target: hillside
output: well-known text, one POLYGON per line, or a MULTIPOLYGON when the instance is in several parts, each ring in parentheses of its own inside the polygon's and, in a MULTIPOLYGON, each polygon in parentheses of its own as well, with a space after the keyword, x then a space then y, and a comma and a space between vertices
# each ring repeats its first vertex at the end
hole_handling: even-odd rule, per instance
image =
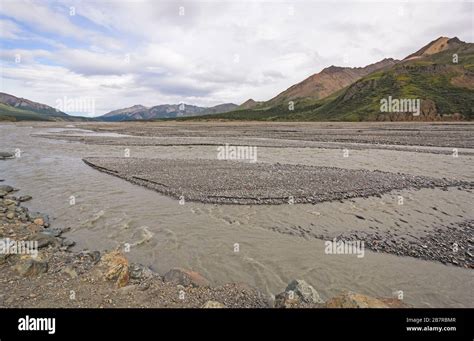
POLYGON ((240 110, 214 116, 215 119, 251 120, 363 121, 386 120, 394 121, 403 120, 422 120, 426 121, 472 119, 474 104, 474 44, 461 42, 458 38, 449 39, 441 37, 401 61, 387 68, 373 72, 324 98, 314 97, 296 98, 294 110, 289 110, 286 101, 269 107, 240 110), (412 113, 400 112, 381 112, 381 100, 390 97, 398 99, 420 99, 420 115, 415 117, 412 113), (458 62, 453 64, 453 53, 458 55, 458 62))
POLYGON ((378 62, 364 67, 355 67, 357 68, 346 67, 330 66, 300 82, 292 86, 264 104, 269 105, 275 105, 279 104, 300 98, 306 98, 319 99, 324 98, 345 87, 353 83, 359 79, 375 71, 395 65, 397 61, 390 58, 378 62))
POLYGON ((54 108, 44 104, 35 102, 27 99, 21 98, 5 93, 0 93, 0 121, 22 121, 26 120, 41 121, 76 121, 89 120, 86 118, 78 117, 67 115, 66 113, 59 111, 54 108))

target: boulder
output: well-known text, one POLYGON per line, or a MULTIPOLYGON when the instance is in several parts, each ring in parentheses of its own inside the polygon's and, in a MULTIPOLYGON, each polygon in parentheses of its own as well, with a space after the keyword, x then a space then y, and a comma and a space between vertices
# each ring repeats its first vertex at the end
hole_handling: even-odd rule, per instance
POLYGON ((283 292, 275 296, 274 308, 295 308, 300 307, 301 303, 299 296, 298 296, 293 293, 283 292))
POLYGON ((6 192, 9 193, 13 191, 14 189, 14 188, 8 185, 0 185, 0 191, 6 192))
POLYGON ((350 292, 345 292, 328 300, 325 305, 326 308, 389 308, 390 306, 382 300, 372 297, 352 292, 348 291, 350 292))
POLYGON ((149 279, 155 277, 155 273, 147 267, 140 264, 130 264, 129 268, 130 276, 133 279, 143 280, 144 279, 149 279))
POLYGON ((175 268, 170 270, 165 274, 163 278, 165 282, 173 283, 185 286, 201 287, 210 286, 209 281, 197 272, 189 270, 179 268, 175 268))
POLYGON ((129 271, 129 265, 128 261, 120 251, 116 250, 105 254, 101 259, 98 267, 103 268, 103 275, 106 280, 115 280, 118 288, 122 288, 128 284, 130 276, 129 271))
POLYGON ((48 234, 38 232, 31 237, 31 240, 39 242, 38 243, 38 248, 42 248, 46 247, 50 245, 54 245, 58 244, 58 240, 54 237, 48 234))
POLYGON ((26 196, 20 196, 18 200, 21 202, 25 202, 28 201, 32 199, 32 196, 28 195, 24 195, 26 196))
POLYGON ((26 277, 27 276, 37 276, 48 271, 48 263, 45 261, 36 260, 32 259, 28 259, 25 261, 20 261, 20 262, 16 264, 15 269, 19 274, 26 277))
POLYGON ((296 279, 289 283, 285 291, 287 293, 293 292, 297 296, 298 296, 301 301, 307 303, 323 303, 320 297, 318 292, 310 285, 305 281, 296 279))

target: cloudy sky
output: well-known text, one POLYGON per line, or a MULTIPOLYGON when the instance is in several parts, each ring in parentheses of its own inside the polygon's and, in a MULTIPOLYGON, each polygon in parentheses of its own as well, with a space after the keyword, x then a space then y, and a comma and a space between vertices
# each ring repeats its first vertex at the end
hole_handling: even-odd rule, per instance
POLYGON ((228 102, 239 104, 249 98, 267 100, 294 84, 330 65, 351 66, 363 66, 388 57, 401 59, 440 36, 456 36, 465 41, 474 42, 473 2, 378 2, 264 1, 151 1, 139 0, 117 1, 40 1, 0 0, 0 47, 1 91, 54 106, 58 98, 95 98, 96 116, 115 109, 141 104, 148 106, 169 103, 183 103, 207 106, 228 102))

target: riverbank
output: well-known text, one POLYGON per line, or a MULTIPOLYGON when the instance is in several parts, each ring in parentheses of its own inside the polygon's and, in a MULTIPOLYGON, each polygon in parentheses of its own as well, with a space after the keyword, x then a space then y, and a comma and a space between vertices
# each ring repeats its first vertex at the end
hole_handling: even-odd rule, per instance
MULTIPOLYGON (((404 302, 416 307, 472 307, 472 269, 466 268, 469 249, 466 237, 458 233, 464 222, 472 220, 472 189, 449 187, 395 189, 379 196, 359 197, 310 204, 256 205, 226 205, 177 200, 91 168, 81 160, 91 158, 124 158, 124 150, 130 150, 130 159, 166 159, 172 164, 179 159, 185 164, 194 159, 218 162, 216 146, 187 145, 149 146, 128 146, 128 137, 116 136, 118 145, 93 144, 41 138, 37 136, 59 134, 81 136, 94 135, 97 141, 107 141, 113 133, 113 126, 103 125, 107 132, 93 132, 80 125, 39 125, 31 124, 0 125, 0 143, 6 151, 22 152, 17 158, 0 162, 0 173, 12 186, 22 189, 14 194, 18 197, 31 195, 34 199, 21 204, 30 210, 47 213, 52 227, 71 228, 64 235, 77 243, 69 251, 98 250, 103 254, 129 244, 131 252, 123 252, 129 262, 144 265, 163 277, 172 268, 192 269, 208 279, 212 286, 221 286, 227 283, 245 283, 271 299, 283 291, 293 279, 303 279, 317 290, 324 302, 346 289, 376 297, 391 297, 395 291, 404 291, 404 302), (348 241, 365 241, 365 254, 361 258, 356 254, 326 254, 326 241, 340 240, 341 235, 348 241), (399 246, 406 246, 408 251, 414 249, 420 255, 398 254, 399 246), (445 264, 429 257, 437 254, 445 257, 445 264), (419 243, 425 237, 436 238, 430 243, 419 243), (454 243, 458 243, 458 252, 454 253, 454 243), (465 261, 456 259, 464 254, 465 261)), ((348 157, 344 157, 343 149, 258 147, 258 161, 266 164, 264 169, 278 169, 278 163, 295 165, 294 169, 335 167, 344 170, 339 173, 352 179, 351 171, 363 172, 369 189, 374 187, 370 180, 372 171, 377 171, 393 174, 406 174, 410 176, 472 182, 472 157, 467 154, 470 150, 459 149, 459 156, 378 149, 358 151, 347 143, 348 157)), ((194 134, 222 135, 223 142, 235 132, 210 125, 203 131, 183 124, 181 128, 150 124, 146 127, 151 134, 166 134, 186 137, 191 129, 194 134)), ((262 131, 281 130, 279 125, 262 125, 262 131)), ((448 141, 458 132, 443 126, 448 141)), ((272 144, 276 141, 257 137, 253 139, 272 144)), ((190 175, 197 176, 203 173, 198 170, 190 175)), ((357 130, 360 125, 354 124, 351 129, 357 130)), ((124 123, 123 128, 136 125, 124 123)), ((463 233, 473 231, 463 227, 463 233)), ((343 190, 349 187, 340 182, 343 190)), ((387 147, 375 144, 370 147, 387 147)))
POLYGON ((73 253, 70 249, 75 243, 64 236, 67 230, 50 225, 49 218, 36 212, 31 212, 20 203, 33 199, 29 196, 15 197, 16 188, 1 183, 0 188, 0 238, 1 243, 0 264, 0 307, 10 308, 41 307, 60 307, 64 308, 81 307, 105 308, 111 307, 174 308, 289 308, 388 307, 407 307, 399 298, 378 298, 347 292, 326 301, 322 300, 316 290, 303 280, 293 280, 287 287, 285 291, 277 295, 274 300, 251 287, 241 283, 230 283, 219 286, 212 286, 210 282, 199 273, 185 269, 172 269, 162 276, 143 265, 128 262, 124 250, 116 250, 105 252, 85 250, 73 253))

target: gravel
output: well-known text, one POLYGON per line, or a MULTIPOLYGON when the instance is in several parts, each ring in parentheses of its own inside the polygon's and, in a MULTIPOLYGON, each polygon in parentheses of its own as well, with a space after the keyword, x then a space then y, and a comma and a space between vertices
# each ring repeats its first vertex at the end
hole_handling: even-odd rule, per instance
POLYGON ((461 181, 366 170, 351 170, 338 168, 301 165, 257 163, 211 160, 178 160, 127 158, 88 158, 83 160, 88 165, 100 171, 107 173, 178 199, 182 198, 186 201, 221 204, 268 204, 315 203, 359 197, 379 196, 389 191, 410 188, 416 189, 454 186, 472 188, 472 183, 461 181))

